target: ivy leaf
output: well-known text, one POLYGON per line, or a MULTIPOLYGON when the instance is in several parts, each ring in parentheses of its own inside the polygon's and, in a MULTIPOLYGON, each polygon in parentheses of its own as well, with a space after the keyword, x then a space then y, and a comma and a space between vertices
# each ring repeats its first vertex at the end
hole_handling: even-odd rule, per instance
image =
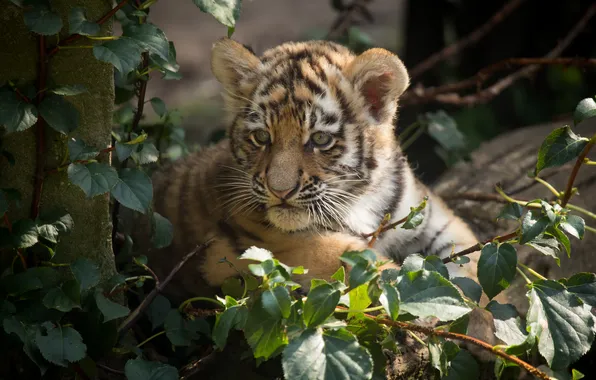
POLYGON ((253 246, 244 251, 244 253, 238 259, 244 259, 257 261, 262 262, 273 259, 271 252, 265 249, 253 246))
POLYGON ((69 17, 69 30, 70 34, 90 35, 93 36, 99 34, 100 30, 100 25, 94 22, 89 22, 85 16, 85 9, 81 7, 75 7, 70 10, 69 17))
POLYGON ((437 272, 428 271, 423 269, 415 272, 410 272, 402 276, 397 287, 401 297, 400 310, 407 313, 423 318, 433 316, 442 321, 448 321, 457 319, 470 312, 471 310, 465 303, 455 286, 437 272))
POLYGON ((151 240, 153 247, 159 249, 167 247, 171 244, 173 237, 173 226, 169 220, 158 213, 153 211, 153 223, 154 233, 151 240))
POLYGON ((527 212, 522 222, 522 235, 520 240, 520 244, 525 244, 531 241, 537 237, 541 234, 549 227, 550 221, 548 217, 544 216, 540 217, 540 214, 536 213, 529 211, 531 212, 527 212))
POLYGON ((514 247, 510 244, 506 243, 500 244, 490 243, 483 247, 478 263, 478 279, 486 295, 491 299, 497 295, 503 290, 508 288, 516 274, 517 260, 517 253, 514 247))
POLYGON ((308 329, 290 343, 284 350, 282 354, 282 365, 285 378, 299 380, 314 380, 337 379, 363 380, 372 378, 373 360, 368 350, 361 346, 353 335, 344 329, 332 330, 325 331, 308 329))
POLYGON ((578 157, 588 142, 588 139, 577 135, 573 132, 569 126, 566 126, 556 129, 548 135, 542 144, 538 153, 538 157, 534 173, 536 177, 541 170, 548 168, 562 165, 578 157))
POLYGON ((578 216, 574 215, 567 215, 564 220, 560 224, 560 226, 564 231, 578 239, 583 239, 584 234, 585 230, 585 223, 584 219, 578 216))
POLYGON ((89 160, 95 158, 99 155, 99 151, 93 147, 87 145, 83 140, 79 139, 69 138, 68 145, 69 157, 71 161, 84 160, 89 160))
POLYGON ((229 307, 222 313, 217 315, 217 318, 213 330, 212 337, 215 344, 220 350, 224 349, 230 330, 234 329, 239 330, 243 329, 245 325, 248 313, 246 306, 237 305, 229 307))
POLYGON ((261 358, 268 359, 288 343, 288 339, 280 316, 273 315, 266 311, 260 298, 253 306, 248 315, 244 328, 244 334, 246 339, 253 351, 253 354, 256 359, 261 358))
POLYGON ((165 322, 166 318, 169 313, 171 309, 171 304, 169 300, 165 297, 161 295, 157 295, 151 303, 147 309, 146 314, 152 325, 152 330, 154 330, 165 322))
POLYGON ((119 39, 108 41, 100 45, 95 45, 93 48, 93 53, 96 59, 112 64, 123 76, 125 76, 136 68, 141 62, 141 55, 142 49, 135 40, 125 37, 120 37, 119 39))
POLYGON ((579 102, 575 109, 573 117, 575 126, 585 120, 596 116, 596 103, 593 98, 585 98, 579 102))
POLYGON ((70 266, 72 272, 75 278, 78 282, 80 287, 80 293, 90 289, 99 284, 100 278, 100 274, 99 267, 92 261, 86 258, 77 258, 70 266))
POLYGON ((38 107, 39 113, 51 128, 65 135, 69 134, 77 128, 79 124, 79 111, 69 102, 65 100, 61 95, 49 94, 43 100, 38 107))
POLYGON ((590 307, 582 302, 577 296, 570 292, 561 284, 552 280, 538 280, 531 284, 531 288, 528 294, 530 304, 527 316, 527 322, 531 332, 538 337, 538 348, 540 353, 546 360, 550 368, 555 370, 566 368, 581 357, 589 350, 594 338, 594 318, 591 313, 590 307))
POLYGON ((190 346, 192 341, 199 338, 199 331, 204 335, 208 335, 209 327, 204 319, 195 319, 193 320, 187 319, 176 309, 172 309, 165 318, 164 327, 167 337, 174 346, 190 346))
POLYGON ((147 361, 140 358, 136 359, 129 359, 125 365, 125 375, 128 380, 179 380, 179 375, 178 371, 175 367, 155 361, 147 361))
POLYGON ((165 60, 169 60, 169 44, 166 35, 161 29, 150 23, 144 23, 139 25, 131 24, 124 26, 123 35, 134 40, 145 50, 152 54, 154 54, 165 60))
POLYGON ((76 280, 70 280, 62 285, 52 289, 43 297, 43 305, 49 309, 55 309, 64 312, 68 312, 75 308, 80 308, 80 300, 79 285, 76 280))
POLYGON ((480 369, 478 364, 472 355, 467 351, 461 348, 450 363, 448 373, 446 377, 443 378, 446 380, 475 380, 480 378, 480 369))
POLYGON ((127 316, 130 312, 129 308, 112 301, 105 297, 101 289, 98 288, 95 293, 95 298, 96 304, 98 308, 104 316, 104 323, 109 321, 127 316))
POLYGON ((241 0, 193 0, 194 4, 203 12, 210 14, 218 21, 222 24, 228 27, 233 28, 240 15, 241 7, 241 0))
POLYGON ((19 273, 7 275, 0 279, 0 287, 7 295, 16 296, 34 290, 53 287, 59 282, 59 277, 57 273, 53 268, 45 267, 35 267, 19 273))
POLYGON ((410 212, 407 217, 405 222, 402 224, 401 228, 406 229, 414 229, 422 223, 424 219, 424 214, 423 216, 422 211, 426 206, 428 197, 424 197, 424 198, 420 205, 414 207, 410 207, 410 212))
POLYGON ((68 367, 69 363, 76 362, 82 359, 86 356, 86 346, 83 342, 81 335, 74 329, 70 327, 64 327, 59 325, 53 326, 51 322, 47 322, 43 324, 45 331, 45 336, 41 329, 37 331, 35 341, 45 359, 54 364, 64 367, 68 367))
POLYGON ((523 211, 523 207, 520 205, 516 203, 508 203, 501 211, 499 215, 498 215, 496 219, 503 219, 518 220, 522 215, 523 211))
POLYGON ((6 318, 3 321, 3 325, 4 329, 7 334, 16 334, 23 343, 23 350, 27 355, 39 368, 42 376, 43 376, 49 367, 49 363, 44 358, 41 354, 35 342, 35 338, 37 327, 33 328, 25 325, 14 317, 6 318))
POLYGON ((465 277, 456 277, 451 280, 455 285, 461 289, 465 296, 469 298, 473 301, 478 304, 480 301, 482 294, 482 289, 480 285, 473 280, 469 278, 465 277))
POLYGON ((399 315, 400 303, 400 295, 396 287, 392 285, 384 282, 381 286, 382 290, 382 294, 379 298, 379 301, 385 310, 392 320, 396 320, 399 315))
POLYGON ((157 97, 154 97, 150 99, 151 104, 153 109, 158 116, 162 117, 167 114, 167 109, 165 104, 163 100, 157 97))
POLYGON ((148 209, 151 203, 153 194, 153 187, 150 177, 142 170, 135 168, 127 168, 121 170, 119 173, 119 179, 116 184, 111 190, 111 193, 118 202, 129 208, 140 212, 144 214, 148 209))
POLYGON ((35 124, 38 118, 38 112, 36 108, 33 104, 27 103, 18 98, 14 91, 13 91, 7 87, 0 88, 0 126, 3 125, 6 127, 8 133, 19 132, 26 130, 35 124))
POLYGON ((38 233, 39 237, 43 238, 53 243, 58 243, 58 238, 61 233, 65 233, 73 229, 74 222, 70 214, 63 211, 58 211, 51 214, 46 214, 37 222, 38 228, 38 233))
POLYGON ((304 306, 303 313, 304 321, 307 327, 315 327, 323 322, 331 315, 332 315, 339 301, 341 295, 339 291, 334 289, 331 285, 325 283, 310 289, 304 306))
POLYGON ((106 164, 94 162, 86 164, 71 163, 68 167, 67 171, 70 181, 81 188, 88 198, 103 194, 110 191, 118 182, 118 174, 114 168, 106 164))
POLYGON ((515 307, 510 304, 500 304, 497 300, 492 300, 485 308, 492 314, 496 331, 495 336, 508 345, 521 345, 527 338, 525 323, 522 322, 515 307))
POLYGON ((29 30, 38 34, 45 35, 54 35, 59 33, 63 25, 61 17, 56 13, 50 10, 49 6, 43 3, 35 2, 32 8, 24 12, 24 21, 29 30))
POLYGON ((14 223, 12 227, 13 247, 16 248, 28 248, 34 245, 38 242, 39 231, 37 225, 33 220, 27 219, 21 219, 14 223))
POLYGON ((276 288, 270 289, 265 290, 261 295, 263 308, 270 314, 277 317, 282 318, 288 318, 290 314, 291 302, 290 294, 286 288, 282 286, 277 286, 276 288))
POLYGON ((61 85, 49 90, 49 92, 51 92, 58 95, 67 96, 73 96, 88 92, 88 91, 84 85, 80 84, 74 84, 70 85, 61 85))
POLYGON ((566 287, 568 291, 574 294, 580 298, 583 302, 593 307, 596 307, 596 274, 585 272, 577 273, 567 280, 561 280, 560 282, 566 287))

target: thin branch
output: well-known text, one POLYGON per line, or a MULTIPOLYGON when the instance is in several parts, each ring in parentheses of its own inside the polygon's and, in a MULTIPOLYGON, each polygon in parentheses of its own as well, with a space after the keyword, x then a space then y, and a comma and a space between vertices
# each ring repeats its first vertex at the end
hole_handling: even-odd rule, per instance
POLYGON ((381 228, 374 232, 365 234, 362 235, 363 238, 373 237, 375 234, 379 235, 385 232, 394 228, 403 223, 407 220, 407 216, 395 222, 385 226, 381 226, 379 227, 381 228))
POLYGON ((198 246, 192 251, 183 257, 179 263, 175 266, 163 281, 158 281, 156 278, 156 285, 154 288, 120 326, 118 332, 121 337, 133 326, 143 313, 149 306, 156 296, 164 290, 164 289, 182 267, 193 257, 198 253, 203 251, 211 244, 212 240, 211 238, 204 243, 198 246))
POLYGON ((387 214, 383 219, 379 225, 377 229, 372 235, 372 237, 368 244, 369 249, 370 248, 374 247, 374 245, 376 242, 379 236, 383 231, 383 230, 387 224, 390 220, 391 219, 389 214, 387 214))
MULTIPOLYGON (((478 83, 478 78, 474 77, 463 81, 427 91, 420 88, 415 88, 411 90, 401 98, 402 106, 432 102, 436 102, 461 106, 469 106, 480 103, 485 103, 495 97, 518 80, 534 73, 542 66, 537 63, 525 67, 498 81, 489 87, 474 94, 463 96, 455 92, 448 92, 447 94, 445 89, 452 91, 470 87, 478 83)), ((590 7, 579 21, 561 41, 547 54, 542 59, 542 64, 546 64, 559 56, 571 43, 587 25, 589 20, 596 14, 596 4, 590 7)), ((591 61, 581 60, 575 60, 584 64, 591 64, 591 61)), ((530 58, 524 58, 522 59, 533 60, 530 58)))
POLYGON ((507 3, 485 23, 468 35, 455 43, 446 47, 440 51, 432 55, 414 67, 410 72, 411 77, 413 78, 420 75, 430 69, 438 63, 452 56, 471 45, 476 43, 489 33, 492 29, 506 18, 510 14, 520 6, 525 0, 512 0, 507 3))
POLYGON ((468 255, 477 251, 481 250, 484 245, 490 243, 494 241, 503 242, 515 238, 518 234, 517 230, 508 234, 502 236, 498 236, 484 241, 485 242, 478 243, 468 248, 453 254, 447 257, 442 260, 445 264, 453 261, 455 258, 468 255))
POLYGON ((205 368, 203 367, 213 361, 217 353, 217 351, 213 349, 209 354, 196 361, 190 363, 185 366, 181 371, 181 375, 180 380, 186 380, 195 375, 199 372, 205 368))
POLYGON ((373 1, 371 0, 354 0, 351 4, 346 7, 338 16, 333 23, 328 33, 325 37, 326 40, 332 40, 343 36, 352 24, 355 16, 358 11, 362 12, 366 12, 366 3, 373 1))
MULTIPOLYGON (((60 49, 60 48, 64 46, 72 43, 83 37, 82 35, 78 34, 72 34, 64 39, 47 53, 47 56, 50 57, 57 53, 60 49)), ((109 11, 96 22, 97 24, 101 25, 108 21, 112 17, 116 14, 116 12, 126 5, 129 0, 122 0, 113 8, 109 11)))
POLYGON ((96 363, 96 366, 106 371, 107 372, 114 374, 125 376, 125 372, 120 370, 114 369, 102 364, 98 363, 96 363))
POLYGON ((565 207, 569 201, 572 195, 573 189, 573 185, 579 171, 581 165, 585 163, 585 160, 588 154, 596 142, 596 135, 594 135, 589 141, 582 151, 578 157, 570 175, 565 192, 562 199, 561 204, 562 207, 565 207))

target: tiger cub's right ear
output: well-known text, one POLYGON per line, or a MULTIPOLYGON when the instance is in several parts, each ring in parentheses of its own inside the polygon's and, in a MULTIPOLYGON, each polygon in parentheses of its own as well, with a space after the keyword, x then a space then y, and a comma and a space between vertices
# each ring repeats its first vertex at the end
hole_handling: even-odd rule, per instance
POLYGON ((216 78, 224 87, 229 93, 244 96, 249 92, 254 84, 250 83, 252 79, 262 64, 259 58, 241 44, 229 38, 222 38, 213 45, 211 53, 211 69, 216 78))

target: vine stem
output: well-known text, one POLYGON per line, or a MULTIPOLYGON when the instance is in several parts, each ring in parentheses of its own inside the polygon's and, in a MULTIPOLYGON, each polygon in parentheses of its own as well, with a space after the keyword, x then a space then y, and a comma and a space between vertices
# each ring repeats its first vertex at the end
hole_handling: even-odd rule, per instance
POLYGON ((204 243, 198 246, 193 250, 182 258, 170 272, 166 278, 162 281, 156 278, 156 284, 154 288, 137 307, 133 312, 131 312, 124 322, 120 326, 118 330, 119 337, 122 337, 136 322, 158 294, 162 292, 164 289, 183 266, 192 258, 197 254, 204 251, 211 243, 213 239, 209 239, 204 243))
POLYGON ((189 299, 188 299, 181 303, 178 309, 179 309, 180 312, 183 312, 185 308, 193 302, 198 301, 203 301, 210 302, 217 305, 221 307, 225 307, 226 306, 219 301, 215 299, 207 297, 194 297, 189 299))
POLYGON ((565 207, 569 201, 572 195, 573 187, 574 182, 576 178, 580 168, 582 164, 584 164, 588 154, 596 142, 596 134, 591 138, 582 151, 578 157, 570 175, 565 192, 562 199, 561 204, 562 207, 565 207))
POLYGON ((536 368, 515 356, 506 353, 481 340, 465 335, 446 331, 436 330, 430 327, 421 326, 403 322, 380 318, 367 314, 363 314, 368 318, 372 319, 379 323, 387 326, 400 328, 404 330, 419 332, 429 336, 438 336, 451 339, 468 342, 484 349, 504 359, 512 362, 523 368, 531 374, 543 380, 549 380, 548 375, 542 371, 536 368))
POLYGON ((482 249, 484 245, 490 243, 494 241, 503 242, 515 238, 518 234, 517 230, 508 234, 502 236, 498 236, 491 239, 486 240, 483 242, 478 243, 468 248, 453 254, 447 257, 442 260, 445 264, 454 260, 452 259, 470 254, 482 249))
POLYGON ((143 341, 143 342, 140 343, 135 347, 139 348, 141 347, 150 341, 157 337, 162 335, 166 333, 166 331, 164 330, 161 331, 151 336, 143 341))

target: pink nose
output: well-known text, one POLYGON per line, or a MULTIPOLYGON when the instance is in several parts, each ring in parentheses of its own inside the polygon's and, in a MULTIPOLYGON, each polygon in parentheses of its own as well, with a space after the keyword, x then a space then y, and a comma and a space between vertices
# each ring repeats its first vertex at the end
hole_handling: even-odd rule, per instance
POLYGON ((272 194, 273 194, 278 198, 282 200, 285 200, 289 198, 295 194, 299 189, 300 188, 300 184, 298 183, 293 187, 281 190, 272 188, 273 187, 268 187, 272 194))

